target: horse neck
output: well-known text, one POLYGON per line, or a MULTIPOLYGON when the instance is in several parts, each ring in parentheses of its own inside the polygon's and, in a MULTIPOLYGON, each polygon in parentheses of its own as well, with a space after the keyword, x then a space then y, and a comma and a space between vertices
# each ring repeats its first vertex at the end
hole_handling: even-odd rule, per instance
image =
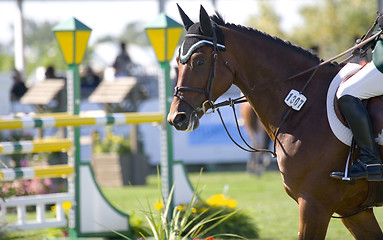
POLYGON ((247 97, 271 137, 281 121, 282 117, 287 110, 287 106, 284 103, 284 99, 291 89, 301 90, 305 82, 309 77, 310 74, 306 74, 287 81, 288 78, 309 68, 319 64, 319 60, 308 53, 304 54, 295 47, 266 35, 262 33, 249 35, 244 33, 232 31, 235 34, 225 34, 227 50, 234 58, 236 75, 234 82, 247 97))

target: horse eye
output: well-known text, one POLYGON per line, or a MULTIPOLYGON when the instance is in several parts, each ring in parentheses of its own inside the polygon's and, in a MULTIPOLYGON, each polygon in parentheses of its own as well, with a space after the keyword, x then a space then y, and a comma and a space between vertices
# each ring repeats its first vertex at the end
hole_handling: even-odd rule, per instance
POLYGON ((204 60, 200 59, 199 59, 195 61, 196 65, 200 66, 204 64, 204 60))

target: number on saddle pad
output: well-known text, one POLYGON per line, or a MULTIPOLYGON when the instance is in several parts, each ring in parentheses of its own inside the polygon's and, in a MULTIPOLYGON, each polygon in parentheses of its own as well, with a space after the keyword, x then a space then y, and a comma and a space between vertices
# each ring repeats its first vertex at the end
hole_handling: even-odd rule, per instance
POLYGON ((299 111, 302 107, 306 101, 308 99, 302 94, 301 94, 296 90, 292 89, 287 96, 284 101, 288 106, 293 108, 294 110, 299 111))

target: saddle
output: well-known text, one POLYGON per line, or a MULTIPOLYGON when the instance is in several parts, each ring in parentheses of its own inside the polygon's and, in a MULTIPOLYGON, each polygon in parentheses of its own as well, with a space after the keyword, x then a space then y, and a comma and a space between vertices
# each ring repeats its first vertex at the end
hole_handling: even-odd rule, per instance
MULTIPOLYGON (((378 146, 379 152, 382 159, 383 153, 383 96, 378 96, 363 101, 370 115, 374 132, 375 139, 378 146)), ((365 201, 361 206, 363 208, 374 207, 378 207, 383 206, 383 181, 375 182, 377 181, 368 181, 368 193, 367 197, 365 201)), ((336 96, 334 96, 334 110, 337 117, 342 124, 346 127, 348 127, 346 122, 339 109, 336 103, 336 96)), ((357 160, 357 149, 353 143, 350 148, 351 153, 351 158, 352 162, 357 160)), ((350 77, 356 73, 357 72, 347 75, 338 86, 347 81, 350 77)))

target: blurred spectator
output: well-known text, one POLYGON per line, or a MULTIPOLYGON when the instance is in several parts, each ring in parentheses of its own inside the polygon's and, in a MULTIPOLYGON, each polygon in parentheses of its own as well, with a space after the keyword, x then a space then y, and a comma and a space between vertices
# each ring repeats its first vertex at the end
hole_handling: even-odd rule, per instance
POLYGON ((53 66, 51 65, 47 67, 45 74, 46 79, 52 78, 56 78, 55 74, 55 70, 53 66))
POLYGON ((46 79, 66 79, 63 77, 57 76, 55 72, 55 69, 53 65, 49 65, 46 69, 45 76, 46 79))
MULTIPOLYGON (((66 112, 67 110, 67 96, 66 87, 63 87, 58 93, 55 97, 52 105, 48 104, 48 108, 50 108, 50 111, 57 112, 66 112)), ((49 65, 46 69, 45 74, 45 79, 57 79, 66 80, 66 78, 65 77, 57 76, 56 73, 55 69, 53 65, 49 65)))
POLYGON ((11 101, 19 101, 22 96, 27 92, 27 88, 24 83, 22 79, 22 77, 19 71, 15 69, 12 72, 13 84, 11 91, 11 101))
POLYGON ((115 77, 123 77, 131 75, 131 68, 132 62, 126 50, 126 44, 122 42, 120 44, 120 53, 116 58, 114 64, 113 62, 113 67, 115 70, 115 77))
POLYGON ((94 88, 98 86, 98 85, 101 81, 100 77, 96 74, 94 73, 93 69, 89 66, 87 66, 85 70, 85 74, 81 77, 81 87, 90 88, 94 88))

